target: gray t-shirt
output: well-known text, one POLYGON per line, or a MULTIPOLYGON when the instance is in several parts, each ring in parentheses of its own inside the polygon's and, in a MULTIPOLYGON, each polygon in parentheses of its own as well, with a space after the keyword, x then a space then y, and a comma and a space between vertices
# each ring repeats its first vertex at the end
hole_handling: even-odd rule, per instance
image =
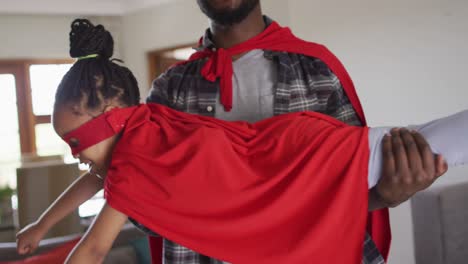
POLYGON ((226 112, 220 102, 219 95, 217 96, 215 117, 219 119, 231 121, 237 121, 241 120, 253 123, 263 119, 269 118, 273 116, 274 90, 274 86, 277 82, 277 70, 273 62, 269 59, 265 58, 263 50, 256 49, 249 52, 233 62, 233 106, 230 112, 226 112))

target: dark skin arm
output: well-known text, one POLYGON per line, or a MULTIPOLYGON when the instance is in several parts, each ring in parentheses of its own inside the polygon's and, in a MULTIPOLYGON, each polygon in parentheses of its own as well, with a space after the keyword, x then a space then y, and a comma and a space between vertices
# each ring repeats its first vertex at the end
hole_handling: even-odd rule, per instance
POLYGON ((383 138, 383 165, 381 178, 376 186, 369 191, 369 209, 370 211, 388 207, 395 207, 411 198, 414 194, 429 187, 430 185, 447 171, 448 167, 441 155, 434 156, 428 143, 420 133, 410 131, 405 128, 392 130, 391 135, 383 138))

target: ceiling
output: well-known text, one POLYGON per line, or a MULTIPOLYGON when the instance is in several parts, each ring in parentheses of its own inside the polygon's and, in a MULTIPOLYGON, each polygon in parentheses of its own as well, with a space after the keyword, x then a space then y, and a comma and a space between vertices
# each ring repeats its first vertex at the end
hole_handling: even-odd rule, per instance
POLYGON ((0 0, 0 14, 25 14, 58 15, 100 15, 104 16, 109 15, 121 15, 146 8, 177 0, 0 0))

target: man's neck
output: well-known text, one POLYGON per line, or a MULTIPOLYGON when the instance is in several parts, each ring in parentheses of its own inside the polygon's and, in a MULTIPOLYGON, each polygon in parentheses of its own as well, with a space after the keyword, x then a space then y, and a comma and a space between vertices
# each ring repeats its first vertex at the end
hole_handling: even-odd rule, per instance
POLYGON ((210 27, 210 29, 212 34, 213 40, 217 48, 229 48, 237 44, 244 42, 249 39, 259 34, 264 30, 266 26, 262 14, 260 3, 244 20, 237 24, 230 26, 225 26, 219 25, 212 21, 210 27))

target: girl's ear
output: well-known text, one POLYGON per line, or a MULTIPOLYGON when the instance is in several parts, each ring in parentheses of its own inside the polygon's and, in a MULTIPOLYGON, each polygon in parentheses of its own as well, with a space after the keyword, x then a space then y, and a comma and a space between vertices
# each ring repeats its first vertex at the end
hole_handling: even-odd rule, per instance
POLYGON ((102 112, 106 112, 111 110, 115 108, 123 108, 127 107, 127 106, 121 103, 120 96, 118 95, 119 96, 114 96, 114 97, 109 99, 105 99, 104 102, 105 106, 103 110, 105 110, 102 112))
POLYGON ((68 108, 69 106, 73 114, 78 115, 76 116, 81 116, 85 114, 85 112, 83 106, 80 104, 71 104, 67 106, 68 108))
POLYGON ((106 112, 111 110, 115 108, 123 108, 127 106, 121 104, 118 99, 110 99, 105 101, 105 106, 103 110, 103 112, 106 112))
POLYGON ((111 110, 119 106, 113 105, 106 105, 103 112, 106 112, 111 110))

